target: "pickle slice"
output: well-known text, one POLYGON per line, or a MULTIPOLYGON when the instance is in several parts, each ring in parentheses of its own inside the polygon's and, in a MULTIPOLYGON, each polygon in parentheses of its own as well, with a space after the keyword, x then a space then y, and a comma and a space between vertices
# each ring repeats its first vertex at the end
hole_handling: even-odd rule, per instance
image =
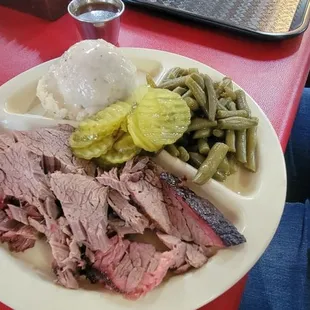
POLYGON ((111 150, 110 150, 105 154, 100 157, 101 159, 102 157, 105 161, 105 162, 113 164, 120 164, 125 162, 131 159, 138 154, 141 150, 140 148, 136 147, 135 148, 128 150, 124 152, 119 152, 112 148, 111 150))
POLYGON ((135 113, 131 113, 127 118, 128 126, 128 131, 130 134, 133 140, 135 145, 147 151, 151 152, 155 152, 161 149, 164 146, 153 143, 142 134, 137 124, 137 122, 135 118, 135 113))
POLYGON ((129 133, 125 133, 114 143, 113 148, 115 151, 123 153, 137 148, 137 147, 134 143, 133 139, 132 138, 129 133))
POLYGON ((93 116, 81 122, 79 126, 79 131, 82 136, 85 132, 85 136, 89 136, 89 132, 94 136, 98 135, 102 137, 106 136, 112 133, 119 128, 126 117, 132 109, 132 104, 127 102, 123 102, 119 101, 107 107, 93 116))
POLYGON ((188 127, 191 119, 190 110, 186 103, 179 94, 163 89, 149 89, 149 92, 146 94, 133 113, 135 115, 137 126, 144 137, 144 140, 147 140, 158 145, 166 145, 175 143, 184 134, 188 127))
POLYGON ((128 133, 124 133, 114 144, 112 149, 111 149, 105 154, 101 156, 100 155, 99 161, 103 166, 121 164, 131 159, 138 154, 141 150, 141 148, 137 147, 134 143, 132 138, 128 133))
POLYGON ((108 152, 112 147, 115 140, 115 137, 112 135, 106 137, 99 141, 95 142, 88 146, 84 148, 73 148, 72 151, 73 153, 76 157, 85 159, 90 160, 90 159, 99 157, 104 154, 108 152))
POLYGON ((97 141, 101 140, 107 136, 112 134, 116 130, 118 130, 126 119, 127 114, 132 110, 132 104, 125 102, 121 102, 119 101, 109 106, 103 110, 99 112, 93 116, 85 120, 80 123, 78 128, 71 136, 69 142, 70 146, 74 149, 81 148, 85 148, 89 146, 93 143, 97 141))

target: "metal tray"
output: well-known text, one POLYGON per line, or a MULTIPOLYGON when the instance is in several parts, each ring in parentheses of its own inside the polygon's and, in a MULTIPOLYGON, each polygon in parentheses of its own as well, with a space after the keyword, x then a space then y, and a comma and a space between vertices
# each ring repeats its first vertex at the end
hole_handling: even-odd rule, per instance
POLYGON ((124 0, 124 2, 158 10, 166 13, 216 26, 250 35, 258 36, 258 37, 271 40, 284 39, 299 35, 305 31, 309 25, 310 15, 310 0, 124 0))

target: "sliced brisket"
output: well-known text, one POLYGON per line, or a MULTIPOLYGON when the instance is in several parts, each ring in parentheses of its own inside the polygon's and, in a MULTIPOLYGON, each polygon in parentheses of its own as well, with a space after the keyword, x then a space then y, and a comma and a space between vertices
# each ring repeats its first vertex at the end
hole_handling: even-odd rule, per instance
POLYGON ((12 133, 13 132, 7 132, 9 133, 1 134, 0 137, 0 152, 5 150, 11 146, 16 142, 12 133))
POLYGON ((69 146, 69 139, 74 129, 71 125, 60 125, 52 128, 41 128, 30 131, 15 131, 14 134, 15 139, 21 143, 30 151, 38 155, 43 156, 43 164, 45 172, 53 172, 59 170, 63 172, 80 173, 85 173, 94 176, 95 174, 95 165, 89 161, 79 159, 73 156, 69 146))
POLYGON ((8 196, 15 197, 16 199, 25 201, 32 205, 37 206, 39 200, 44 200, 48 197, 53 198, 53 195, 50 190, 49 185, 49 179, 47 175, 45 175, 41 167, 42 156, 31 152, 21 143, 16 143, 0 153, 0 160, 1 164, 0 171, 0 183, 3 191, 4 197, 8 196))
POLYGON ((146 294, 161 283, 167 272, 170 267, 174 262, 173 254, 169 252, 161 253, 157 252, 152 245, 143 243, 131 242, 113 237, 113 246, 105 253, 97 250, 95 257, 95 262, 90 270, 88 270, 89 276, 93 282, 98 282, 105 283, 106 287, 110 289, 124 294, 127 298, 136 299, 146 294))
POLYGON ((0 243, 7 243, 11 252, 22 252, 34 246, 37 239, 38 235, 37 231, 32 227, 28 225, 25 225, 14 220, 8 218, 7 214, 2 210, 0 210, 0 243))
POLYGON ((125 183, 120 181, 117 172, 117 168, 112 168, 109 172, 106 171, 101 174, 96 178, 99 183, 103 185, 107 186, 117 191, 123 196, 127 199, 129 199, 129 196, 130 194, 127 188, 125 183))
POLYGON ((238 245, 246 241, 245 237, 239 233, 237 229, 227 220, 224 217, 221 212, 214 207, 209 201, 198 196, 193 192, 187 188, 179 185, 182 182, 177 178, 168 173, 161 173, 160 178, 162 179, 164 195, 169 197, 174 207, 182 211, 187 223, 188 227, 191 232, 193 240, 197 244, 205 246, 214 246, 221 247, 238 245))
POLYGON ((162 242, 170 249, 172 250, 175 255, 176 263, 172 268, 176 268, 178 273, 182 270, 185 271, 191 266, 195 268, 199 268, 203 266, 207 262, 209 257, 213 256, 215 254, 215 250, 212 248, 208 248, 194 244, 188 243, 182 241, 178 238, 173 236, 167 235, 161 233, 157 233, 157 235, 162 242), (186 264, 187 268, 184 266, 186 264))
POLYGON ((146 217, 139 212, 138 211, 136 207, 134 206, 127 200, 118 192, 114 190, 110 190, 108 196, 108 202, 109 204, 112 208, 118 215, 118 216, 126 222, 128 226, 132 227, 136 233, 138 233, 142 234, 149 224, 149 222, 146 217))
POLYGON ((106 251, 109 247, 109 240, 106 235, 107 227, 107 215, 108 207, 107 200, 108 188, 101 185, 92 178, 84 175, 68 174, 64 174, 60 172, 56 172, 51 175, 51 188, 60 202, 65 216, 68 221, 74 236, 78 242, 83 242, 93 250, 99 250, 106 251))
POLYGON ((108 221, 108 234, 114 233, 115 232, 117 233, 119 237, 123 238, 124 236, 129 234, 133 234, 137 233, 135 229, 134 229, 130 226, 124 221, 120 219, 113 219, 109 218, 108 221))

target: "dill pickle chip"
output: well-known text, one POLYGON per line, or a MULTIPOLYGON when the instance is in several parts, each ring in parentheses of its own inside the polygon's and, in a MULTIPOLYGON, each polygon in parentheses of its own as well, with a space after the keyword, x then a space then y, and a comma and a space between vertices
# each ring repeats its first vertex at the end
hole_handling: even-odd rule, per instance
POLYGON ((162 145, 158 145, 154 143, 153 143, 144 136, 140 130, 137 124, 134 113, 130 113, 127 118, 128 126, 128 131, 131 136, 133 140, 135 145, 147 151, 151 152, 155 152, 159 150, 163 147, 162 145))
POLYGON ((164 89, 153 89, 151 88, 133 112, 136 119, 138 128, 145 138, 147 140, 155 144, 166 145, 175 143, 184 134, 188 127, 191 119, 190 110, 186 102, 182 99, 180 95, 174 92, 164 89))
POLYGON ((112 147, 115 140, 115 137, 112 135, 106 137, 99 141, 95 142, 88 146, 83 148, 73 148, 72 151, 73 153, 76 157, 85 159, 90 160, 90 159, 99 157, 104 154, 108 152, 112 147))
POLYGON ((120 127, 123 132, 128 132, 128 129, 127 118, 125 119, 124 120, 121 124, 120 127))
POLYGON ((113 147, 108 152, 101 156, 99 158, 103 165, 114 165, 123 163, 131 159, 136 155, 140 153, 141 149, 135 145, 132 138, 128 133, 124 133, 114 144, 113 147))
POLYGON ((106 137, 110 135, 121 127, 125 129, 126 125, 123 124, 126 119, 126 117, 130 112, 132 108, 132 104, 125 102, 121 102, 119 101, 109 106, 96 114, 85 120, 80 123, 78 129, 75 130, 71 136, 69 142, 71 148, 75 149, 80 148, 84 148, 88 147, 94 143, 101 140, 106 137))
POLYGON ((140 148, 136 147, 131 149, 130 149, 123 152, 119 152, 114 149, 109 150, 106 154, 103 155, 99 158, 103 158, 105 161, 105 162, 113 164, 120 164, 125 162, 131 159, 138 154, 141 150, 140 148))
POLYGON ((114 143, 113 148, 114 150, 118 152, 124 153, 137 148, 137 146, 135 145, 133 140, 130 134, 126 133, 125 133, 114 143))
POLYGON ((89 136, 90 133, 95 136, 104 137, 111 134, 120 127, 122 123, 131 110, 133 105, 131 103, 119 101, 113 104, 100 111, 93 116, 83 121, 79 125, 79 129, 81 137, 85 134, 85 136, 89 136))
POLYGON ((69 139, 69 144, 71 147, 72 148, 84 148, 89 146, 93 143, 101 139, 100 138, 97 134, 94 135, 90 133, 88 134, 85 132, 81 133, 78 129, 72 133, 69 139))

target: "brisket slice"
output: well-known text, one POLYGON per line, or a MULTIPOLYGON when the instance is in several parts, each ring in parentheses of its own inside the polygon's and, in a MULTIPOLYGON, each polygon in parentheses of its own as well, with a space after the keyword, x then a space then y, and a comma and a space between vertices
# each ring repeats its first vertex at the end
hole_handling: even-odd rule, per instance
POLYGON ((108 202, 111 208, 116 212, 119 217, 125 221, 128 226, 132 227, 135 232, 142 234, 149 224, 149 222, 146 217, 139 212, 138 211, 135 206, 134 206, 127 200, 118 192, 114 190, 110 190, 108 196, 108 202))
POLYGON ((131 234, 135 234, 137 233, 135 229, 134 229, 130 226, 124 221, 120 219, 115 219, 109 218, 108 221, 108 234, 112 234, 115 232, 117 233, 120 238, 122 238, 126 235, 131 234))
POLYGON ((197 196, 194 192, 187 188, 179 185, 182 182, 177 178, 168 173, 161 173, 160 178, 162 181, 164 195, 170 198, 172 205, 167 206, 170 208, 173 206, 181 211, 185 218, 188 227, 191 233, 194 242, 199 245, 210 246, 224 247, 237 245, 246 242, 245 237, 241 234, 238 231, 229 221, 225 219, 222 213, 218 210, 207 200, 197 196))
POLYGON ((96 178, 99 183, 105 186, 107 186, 117 191, 123 196, 127 199, 129 199, 129 196, 130 194, 127 188, 125 183, 120 181, 117 172, 117 168, 112 168, 109 172, 105 171, 96 178))
POLYGON ((159 253, 152 245, 148 244, 133 242, 126 240, 122 240, 117 237, 113 237, 111 241, 113 242, 113 246, 106 252, 97 251, 95 254, 95 263, 87 270, 86 275, 93 283, 99 282, 104 283, 107 288, 121 293, 126 297, 130 299, 136 299, 146 294, 161 283, 170 267, 174 262, 173 254, 171 252, 159 253))
POLYGON ((8 218, 7 214, 2 210, 0 210, 0 243, 7 243, 10 251, 15 252, 22 252, 34 246, 37 239, 38 235, 37 231, 32 227, 28 225, 25 225, 14 220, 8 218))
POLYGON ((126 184, 131 194, 131 197, 136 204, 140 207, 144 214, 145 214, 155 223, 156 227, 168 234, 172 231, 172 227, 166 207, 163 196, 162 189, 155 187, 150 183, 143 179, 141 179, 135 182, 129 181, 126 184))
POLYGON ((70 172, 73 173, 79 173, 94 176, 96 168, 92 162, 80 159, 74 157, 69 146, 69 139, 75 128, 69 125, 58 125, 57 127, 47 128, 41 128, 29 131, 15 131, 14 134, 15 140, 21 143, 30 151, 38 155, 43 156, 43 164, 45 172, 53 172, 59 170, 66 173, 70 172))
POLYGON ((74 236, 77 241, 85 244, 93 250, 99 250, 106 251, 109 247, 109 240, 106 235, 107 227, 107 217, 108 207, 107 200, 108 188, 101 185, 92 178, 84 175, 68 174, 64 174, 60 172, 56 172, 51 175, 51 188, 60 202, 65 216, 68 221, 74 236))
MULTIPOLYGON (((155 226, 164 232, 169 233, 173 230, 164 201, 162 193, 161 184, 158 176, 154 172, 156 167, 148 157, 137 157, 137 158, 127 161, 119 176, 117 174, 117 169, 112 169, 109 173, 104 173, 97 178, 99 183, 109 186, 119 193, 123 197, 123 205, 126 205, 125 211, 129 211, 129 205, 131 214, 134 210, 137 216, 139 212, 132 208, 131 204, 125 202, 125 199, 131 199, 139 208, 147 218, 154 222, 155 226)), ((120 214, 119 205, 117 210, 115 203, 110 199, 111 206, 121 218, 123 218, 129 226, 134 227, 132 221, 134 217, 126 212, 127 218, 120 214)), ((143 227, 145 228, 146 222, 144 218, 139 218, 139 223, 134 224, 137 232, 141 232, 143 227)), ((117 201, 121 201, 121 197, 119 196, 117 201)))
POLYGON ((162 242, 170 249, 172 250, 175 255, 175 264, 171 268, 176 270, 177 273, 184 272, 190 267, 199 268, 203 266, 207 262, 209 257, 213 256, 216 252, 215 248, 210 248, 199 246, 195 244, 187 243, 182 241, 178 238, 173 236, 160 233, 157 233, 157 235, 162 242))
MULTIPOLYGON (((1 239, 9 244, 12 244, 12 250, 23 250, 33 246, 36 238, 30 238, 26 233, 34 228, 38 231, 45 234, 52 249, 53 256, 59 267, 60 268, 66 268, 68 261, 62 259, 58 259, 58 244, 67 246, 67 237, 58 224, 58 218, 60 211, 55 201, 55 198, 50 189, 50 183, 49 176, 45 174, 41 166, 42 160, 42 156, 29 151, 22 143, 18 142, 0 153, 0 160, 1 164, 0 173, 0 181, 4 199, 3 203, 6 208, 6 213, 11 220, 14 226, 9 226, 9 230, 2 234, 1 239), (31 227, 27 231, 21 223, 28 224, 25 227, 31 227), (15 220, 22 221, 20 223, 15 220), (10 204, 7 207, 6 203, 10 204)), ((67 274, 70 270, 66 269, 67 274)))
POLYGON ((141 178, 142 172, 147 166, 147 165, 150 161, 149 157, 136 157, 126 162, 124 167, 120 176, 120 181, 124 182, 129 180, 133 181, 138 180, 141 178))
POLYGON ((37 207, 39 201, 44 201, 49 197, 54 198, 49 188, 49 179, 47 175, 45 175, 41 167, 42 156, 36 154, 31 152, 21 143, 15 143, 14 145, 2 152, 0 152, 0 160, 1 164, 0 171, 0 182, 4 197, 9 196, 14 197, 18 200, 22 200, 37 207))
POLYGON ((13 132, 7 132, 9 133, 1 134, 0 137, 0 152, 5 150, 11 146, 16 142, 13 134, 11 133, 13 132))

